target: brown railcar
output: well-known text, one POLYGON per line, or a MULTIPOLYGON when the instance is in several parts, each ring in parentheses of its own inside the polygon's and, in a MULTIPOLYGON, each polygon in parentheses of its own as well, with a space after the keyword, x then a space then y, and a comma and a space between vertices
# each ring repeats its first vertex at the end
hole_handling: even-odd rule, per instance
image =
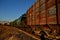
POLYGON ((40 29, 48 28, 49 29, 54 29, 55 26, 58 30, 60 30, 59 26, 60 28, 60 0, 36 0, 36 1, 27 11, 27 25, 31 27, 34 31, 39 30, 40 32, 40 29))
POLYGON ((34 25, 44 25, 49 24, 47 25, 51 24, 55 24, 53 25, 58 24, 60 24, 60 0, 36 0, 36 2, 27 10, 28 12, 27 13, 27 17, 28 21, 27 19, 27 25, 31 25, 29 26, 34 25), (54 1, 54 2, 53 3, 53 1, 54 1), (29 15, 29 16, 28 17, 28 15, 29 15))

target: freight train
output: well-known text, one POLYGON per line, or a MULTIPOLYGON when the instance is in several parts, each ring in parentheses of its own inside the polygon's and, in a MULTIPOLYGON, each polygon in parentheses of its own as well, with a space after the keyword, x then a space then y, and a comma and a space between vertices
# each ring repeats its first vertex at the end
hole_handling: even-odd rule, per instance
POLYGON ((41 29, 42 30, 54 30, 56 29, 57 31, 60 30, 60 0, 36 0, 36 1, 26 12, 23 16, 18 19, 19 20, 21 20, 18 22, 22 23, 19 25, 26 27, 26 30, 30 30, 28 29, 31 28, 30 31, 34 31, 35 33, 39 33, 41 29), (24 15, 25 15, 25 16, 24 17, 24 15), (28 28, 27 29, 27 27, 28 27, 28 28), (47 28, 48 29, 46 29, 46 28, 47 28))
POLYGON ((36 2, 28 9, 26 13, 27 19, 27 25, 31 27, 35 32, 39 33, 40 29, 43 30, 47 30, 48 29, 53 30, 58 30, 56 31, 60 30, 60 0, 36 0, 36 2), (36 32, 36 30, 37 30, 37 31, 36 32), (38 30, 39 30, 39 31, 38 32, 38 30), (46 29, 46 28, 47 28, 47 29, 46 29))
POLYGON ((55 26, 59 26, 60 28, 60 0, 36 0, 36 2, 28 9, 26 15, 27 13, 27 25, 31 26, 33 29, 34 25, 35 27, 40 26, 45 26, 45 27, 49 25, 52 26, 50 25, 55 26))

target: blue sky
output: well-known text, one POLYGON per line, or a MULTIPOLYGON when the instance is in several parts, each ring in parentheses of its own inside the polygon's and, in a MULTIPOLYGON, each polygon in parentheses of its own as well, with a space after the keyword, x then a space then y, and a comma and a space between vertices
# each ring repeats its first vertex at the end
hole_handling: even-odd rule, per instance
POLYGON ((27 11, 27 9, 36 1, 34 0, 0 0, 0 21, 12 21, 18 18, 27 11))

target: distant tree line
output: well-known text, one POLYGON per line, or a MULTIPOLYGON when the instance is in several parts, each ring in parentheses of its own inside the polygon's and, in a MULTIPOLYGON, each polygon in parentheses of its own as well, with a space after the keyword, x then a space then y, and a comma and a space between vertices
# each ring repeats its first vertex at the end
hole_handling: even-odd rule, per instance
POLYGON ((23 14, 22 16, 15 20, 11 22, 10 21, 10 26, 15 26, 18 27, 16 26, 23 27, 26 25, 26 14, 23 14))

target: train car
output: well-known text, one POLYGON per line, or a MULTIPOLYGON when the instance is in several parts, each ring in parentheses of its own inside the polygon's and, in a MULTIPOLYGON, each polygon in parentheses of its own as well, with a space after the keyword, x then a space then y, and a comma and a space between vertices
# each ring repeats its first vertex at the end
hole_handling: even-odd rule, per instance
POLYGON ((33 28, 34 30, 36 30, 36 28, 44 27, 44 28, 47 28, 47 27, 50 28, 51 26, 53 28, 52 26, 54 26, 54 27, 60 27, 60 0, 36 0, 36 2, 27 10, 27 25, 29 25, 30 27, 33 28), (57 26, 56 26, 57 25, 57 26), (48 27, 49 26, 49 27, 48 27))
POLYGON ((27 20, 27 25, 46 25, 46 24, 60 24, 60 16, 59 15, 60 15, 60 1, 59 0, 54 0, 54 3, 53 0, 38 0, 32 5, 33 7, 31 7, 28 9, 27 15, 30 15, 30 16, 27 16, 27 19, 29 19, 29 20, 27 20), (33 9, 32 11, 31 9, 33 9), (29 12, 30 9, 30 12, 29 12), (36 21, 34 22, 34 21, 36 21), (30 24, 29 24, 30 23, 30 24), (34 24, 33 23, 34 23, 34 24))

